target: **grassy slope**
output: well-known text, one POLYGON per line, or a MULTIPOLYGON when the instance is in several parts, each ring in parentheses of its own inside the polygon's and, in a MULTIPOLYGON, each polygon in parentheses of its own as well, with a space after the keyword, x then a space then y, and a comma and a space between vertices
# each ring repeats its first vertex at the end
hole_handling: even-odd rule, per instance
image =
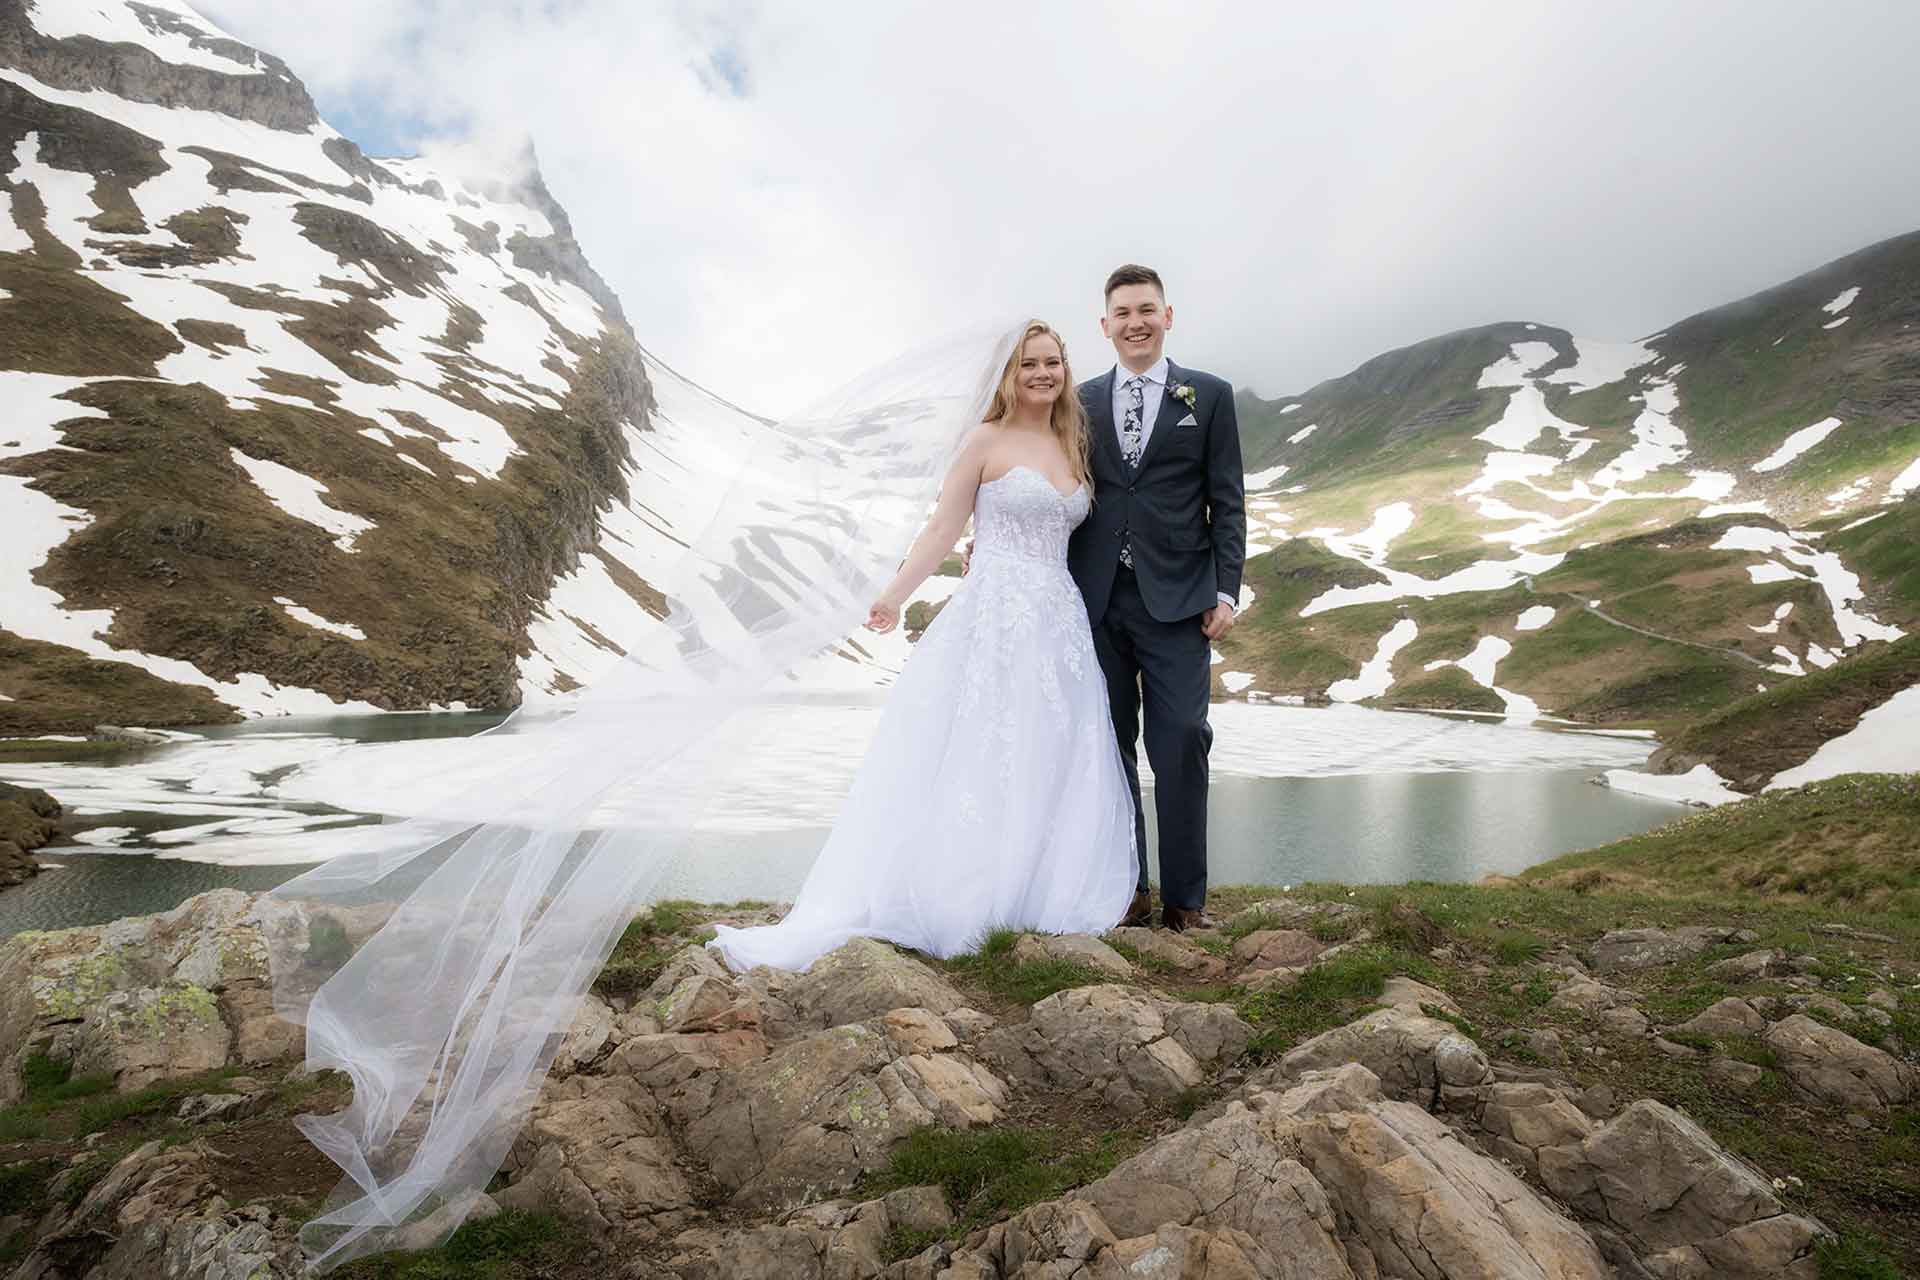
POLYGON ((1759 786, 1779 772, 1807 761, 1823 743, 1852 729, 1862 715, 1903 689, 1920 682, 1920 635, 1910 635, 1890 644, 1879 644, 1828 669, 1814 672, 1735 702, 1670 736, 1666 745, 1681 763, 1705 762, 1739 787, 1759 786))

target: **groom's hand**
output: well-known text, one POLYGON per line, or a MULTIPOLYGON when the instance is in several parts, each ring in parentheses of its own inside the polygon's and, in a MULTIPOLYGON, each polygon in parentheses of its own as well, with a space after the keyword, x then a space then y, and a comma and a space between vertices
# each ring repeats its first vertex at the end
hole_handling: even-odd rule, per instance
POLYGON ((1202 630, 1208 641, 1217 641, 1230 631, 1235 624, 1236 614, 1233 606, 1221 601, 1203 615, 1202 630))

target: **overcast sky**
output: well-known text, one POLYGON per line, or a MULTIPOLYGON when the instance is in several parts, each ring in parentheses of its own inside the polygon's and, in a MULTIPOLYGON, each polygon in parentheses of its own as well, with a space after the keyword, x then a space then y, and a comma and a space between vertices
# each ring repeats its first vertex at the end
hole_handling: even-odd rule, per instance
POLYGON ((650 3, 626 0, 328 0, 324 22, 293 0, 198 0, 232 34, 284 57, 312 90, 325 117, 374 153, 433 151, 464 141, 503 155, 528 136, 590 259, 617 290, 641 342, 724 395, 768 413, 785 412, 921 338, 1003 316, 1039 315, 1064 326, 1079 377, 1112 363, 1097 327, 1105 271, 1130 259, 1161 269, 1176 316, 1169 354, 1269 395, 1303 390, 1382 351, 1453 329, 1500 320, 1538 320, 1598 338, 1632 338, 1920 224, 1920 6, 1904 0, 1494 4, 650 3))

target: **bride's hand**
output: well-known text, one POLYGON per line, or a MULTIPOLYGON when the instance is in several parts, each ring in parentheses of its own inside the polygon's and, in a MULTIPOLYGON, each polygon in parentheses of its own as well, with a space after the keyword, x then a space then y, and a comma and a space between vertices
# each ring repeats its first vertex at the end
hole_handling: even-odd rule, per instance
POLYGON ((888 633, 898 625, 901 610, 899 605, 884 598, 872 604, 865 626, 870 630, 880 634, 888 633))

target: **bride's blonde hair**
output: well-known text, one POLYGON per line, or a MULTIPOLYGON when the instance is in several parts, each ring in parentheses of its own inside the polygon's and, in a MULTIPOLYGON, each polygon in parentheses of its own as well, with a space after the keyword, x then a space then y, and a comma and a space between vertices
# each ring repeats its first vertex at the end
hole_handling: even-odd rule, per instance
POLYGON ((1055 329, 1037 318, 1028 322, 1005 367, 985 418, 989 422, 1002 422, 1018 404, 1017 379, 1025 346, 1038 335, 1052 338, 1060 348, 1064 386, 1053 404, 1050 415, 1050 427, 1067 458, 1076 481, 1091 485, 1089 453, 1090 439, 1087 419, 1068 360, 1064 341, 1055 329))

